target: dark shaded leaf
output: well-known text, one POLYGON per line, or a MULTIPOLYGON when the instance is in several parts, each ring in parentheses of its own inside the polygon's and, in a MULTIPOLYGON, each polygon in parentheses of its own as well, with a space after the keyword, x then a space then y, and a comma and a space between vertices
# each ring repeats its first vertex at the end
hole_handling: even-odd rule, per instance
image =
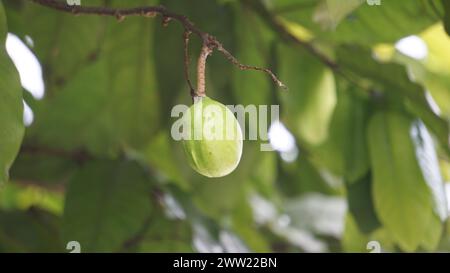
POLYGON ((375 212, 373 203, 372 186, 371 175, 367 175, 354 183, 346 183, 347 192, 348 208, 353 220, 357 226, 360 231, 367 234, 373 231, 382 225, 381 224, 375 212))
POLYGON ((65 241, 79 241, 83 252, 111 252, 120 250, 124 242, 132 238, 142 227, 145 221, 151 214, 150 185, 144 172, 134 162, 104 161, 88 163, 71 181, 67 193, 63 221, 63 235, 65 241))
POLYGON ((60 220, 53 215, 43 211, 35 209, 31 209, 25 212, 17 211, 9 211, 11 212, 0 211, 0 252, 22 252, 26 253, 35 252, 64 252, 65 249, 60 236, 60 220))
POLYGON ((1 1, 0 4, 0 184, 8 180, 9 174, 9 170, 17 154, 22 141, 24 132, 23 113, 22 89, 20 85, 19 76, 12 62, 9 58, 6 51, 5 44, 7 35, 6 16, 1 1))

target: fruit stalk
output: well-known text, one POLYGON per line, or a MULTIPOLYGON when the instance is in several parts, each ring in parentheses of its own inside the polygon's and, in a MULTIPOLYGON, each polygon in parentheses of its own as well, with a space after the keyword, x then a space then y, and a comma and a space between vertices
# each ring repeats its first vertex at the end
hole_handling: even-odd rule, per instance
POLYGON ((207 46, 209 45, 204 44, 201 51, 198 61, 197 66, 197 90, 195 94, 196 97, 205 97, 206 95, 206 63, 208 56, 211 54, 212 50, 207 46))

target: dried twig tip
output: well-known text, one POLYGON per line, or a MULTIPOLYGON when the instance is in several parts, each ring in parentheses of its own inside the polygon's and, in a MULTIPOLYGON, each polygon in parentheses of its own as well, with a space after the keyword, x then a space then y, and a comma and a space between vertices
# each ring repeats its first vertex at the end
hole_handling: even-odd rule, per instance
POLYGON ((289 89, 285 84, 278 80, 277 82, 278 86, 284 90, 288 91, 287 90, 289 89))

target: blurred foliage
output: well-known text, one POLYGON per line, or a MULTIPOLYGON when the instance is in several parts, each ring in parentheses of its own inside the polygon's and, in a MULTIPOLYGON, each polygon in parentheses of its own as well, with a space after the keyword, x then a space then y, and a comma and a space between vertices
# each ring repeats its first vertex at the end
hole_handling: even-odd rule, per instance
MULTIPOLYGON (((278 90, 267 76, 255 71, 240 71, 217 52, 208 59, 207 83, 208 95, 225 104, 280 105, 280 119, 294 137, 298 154, 288 157, 286 152, 261 152, 260 141, 245 141, 242 159, 237 169, 225 178, 210 179, 198 175, 186 164, 180 144, 170 137, 170 128, 175 119, 169 115, 173 106, 180 103, 190 104, 189 89, 183 75, 183 29, 175 21, 163 28, 159 18, 127 17, 124 21, 98 16, 74 16, 49 9, 24 0, 0 0, 0 252, 67 252, 68 241, 79 241, 83 252, 366 252, 368 241, 378 241, 386 252, 450 251, 446 189, 450 178, 449 126, 450 122, 450 4, 445 0, 381 1, 381 6, 371 6, 361 0, 129 0, 83 0, 82 5, 125 7, 162 4, 171 10, 187 16, 201 29, 217 37, 242 63, 272 68, 290 90, 278 90), (8 31, 26 42, 28 36, 34 42, 29 46, 42 65, 46 87, 44 99, 38 100, 20 87, 20 79, 4 47, 8 31), (424 59, 413 58, 396 48, 396 41, 411 35, 419 36, 429 49, 424 59), (24 132, 22 98, 33 109, 34 121, 24 132), (305 43, 321 53, 321 58, 311 53, 305 43), (329 59, 334 65, 324 63, 323 58, 329 59)), ((192 36, 189 59, 196 60, 201 42, 192 36)))

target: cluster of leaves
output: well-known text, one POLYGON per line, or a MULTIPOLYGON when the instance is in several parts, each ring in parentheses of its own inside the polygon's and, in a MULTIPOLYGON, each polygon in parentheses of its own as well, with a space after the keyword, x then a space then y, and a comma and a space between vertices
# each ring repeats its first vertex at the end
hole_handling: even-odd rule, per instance
MULTIPOLYGON (((262 73, 238 70, 217 53, 208 60, 207 95, 225 104, 280 105, 282 121, 295 136, 300 156, 288 163, 274 152, 260 152, 258 141, 246 141, 240 166, 225 178, 209 179, 196 174, 184 161, 180 144, 170 138, 170 110, 176 103, 190 104, 190 98, 183 74, 183 28, 174 23, 162 28, 158 19, 131 17, 119 22, 113 18, 65 14, 22 0, 2 0, 0 4, 0 184, 0 252, 64 251, 68 241, 80 241, 82 251, 118 252, 199 251, 314 251, 366 251, 367 241, 378 240, 385 251, 423 251, 450 250, 446 225, 448 211, 444 183, 449 180, 450 56, 447 49, 450 44, 445 29, 450 30, 450 7, 445 0, 382 1, 381 6, 370 6, 361 0, 187 0, 83 0, 82 5, 129 7, 161 4, 173 11, 187 16, 201 29, 216 36, 243 63, 273 68, 290 89, 283 93, 262 73), (4 47, 7 32, 34 39, 31 48, 43 66, 46 91, 43 100, 37 100, 20 86, 19 77, 4 47), (397 51, 394 45, 400 38, 418 34, 429 47, 427 59, 416 60, 397 51), (23 129, 23 100, 33 109, 35 119, 31 127, 23 129), (432 107, 430 100, 437 104, 439 111, 432 107)), ((190 58, 197 57, 201 44, 192 38, 190 58)))

